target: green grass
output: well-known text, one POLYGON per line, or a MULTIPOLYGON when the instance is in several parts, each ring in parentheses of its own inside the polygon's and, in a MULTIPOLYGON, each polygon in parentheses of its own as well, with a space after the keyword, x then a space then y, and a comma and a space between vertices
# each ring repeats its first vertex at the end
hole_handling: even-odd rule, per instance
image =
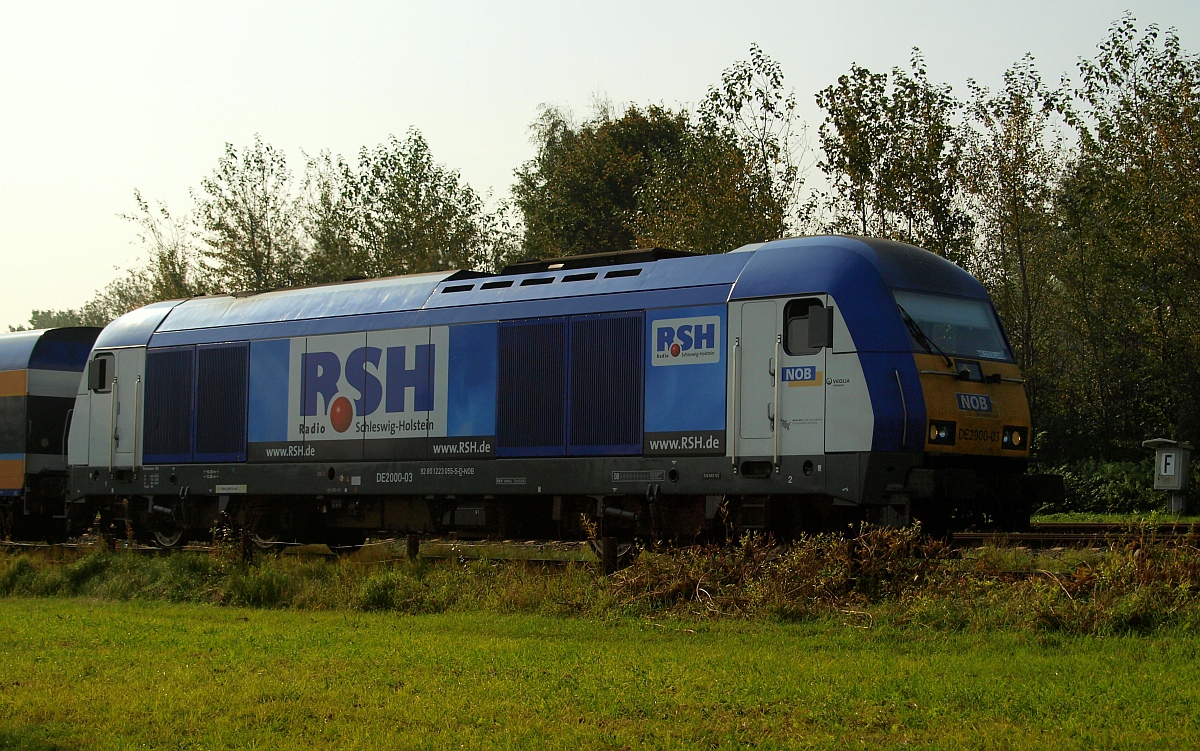
POLYGON ((1071 512, 1042 514, 1032 517, 1033 523, 1098 523, 1121 524, 1171 524, 1176 523, 1184 525, 1200 524, 1200 515, 1191 514, 1184 516, 1162 511, 1149 511, 1130 513, 1071 512))
POLYGON ((603 620, 614 617, 705 620, 760 619, 783 622, 817 622, 855 611, 878 623, 951 632, 1010 630, 1087 635, 1150 634, 1200 625, 1200 536, 1186 540, 1160 539, 1151 530, 1137 539, 1113 539, 1105 550, 1067 551, 1050 554, 998 547, 956 553, 912 530, 863 529, 856 537, 818 536, 781 549, 749 537, 735 545, 639 553, 629 567, 605 578, 594 566, 578 563, 551 565, 459 557, 413 563, 375 549, 342 559, 271 555, 250 566, 228 550, 153 556, 99 550, 58 560, 36 554, 0 555, 0 596, 85 597, 111 601, 151 601, 319 611, 390 612, 399 614, 476 613, 566 616, 603 620))
POLYGON ((118 603, 76 599, 0 599, 0 748, 527 748, 1056 748, 1188 748, 1200 743, 1200 681, 1194 669, 1200 638, 1183 632, 1146 637, 1084 637, 1024 632, 952 633, 880 626, 854 613, 814 623, 569 618, 460 612, 417 616, 347 612, 303 612, 152 603, 118 603))

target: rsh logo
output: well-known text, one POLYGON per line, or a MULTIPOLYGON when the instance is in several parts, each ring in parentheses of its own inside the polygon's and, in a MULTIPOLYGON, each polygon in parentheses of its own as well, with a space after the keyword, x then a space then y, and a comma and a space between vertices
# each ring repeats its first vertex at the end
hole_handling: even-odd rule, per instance
POLYGON ((992 412, 992 404, 989 396, 982 394, 956 393, 956 396, 959 409, 963 411, 980 412, 988 413, 992 412))
MULTIPOLYGON (((411 369, 406 366, 407 346, 396 346, 383 349, 376 347, 360 347, 350 352, 345 361, 345 380, 358 395, 354 400, 354 414, 363 417, 373 414, 383 402, 386 413, 401 413, 409 410, 421 412, 433 410, 433 369, 435 344, 414 345, 415 362, 411 369), (413 388, 412 404, 405 402, 408 388, 413 388), (381 364, 385 364, 382 383, 378 374, 381 364)), ((318 415, 318 395, 323 399, 324 413, 328 414, 337 397, 342 373, 342 363, 337 353, 317 351, 301 354, 302 374, 301 415, 306 417, 318 415)))
POLYGON ((695 318, 666 319, 653 321, 653 347, 652 366, 688 365, 720 362, 720 316, 708 316, 695 318))

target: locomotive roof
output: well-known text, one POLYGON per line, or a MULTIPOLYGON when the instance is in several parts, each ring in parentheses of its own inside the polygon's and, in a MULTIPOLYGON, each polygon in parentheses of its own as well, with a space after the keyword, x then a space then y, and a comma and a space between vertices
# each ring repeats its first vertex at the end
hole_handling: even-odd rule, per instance
POLYGON ((100 331, 97 327, 65 327, 53 329, 41 329, 0 334, 0 371, 33 369, 50 370, 82 371, 93 343, 100 331))
POLYGON ((156 303, 117 319, 100 337, 97 347, 147 344, 152 336, 156 346, 391 328, 505 318, 527 318, 629 309, 724 303, 733 300, 810 292, 851 293, 860 298, 867 287, 877 293, 889 287, 936 290, 971 297, 987 297, 980 283, 957 266, 925 250, 895 242, 842 236, 820 236, 785 239, 745 246, 727 254, 680 257, 667 253, 599 255, 566 263, 540 262, 510 268, 498 275, 473 272, 442 272, 348 282, 243 295, 222 295, 156 303))

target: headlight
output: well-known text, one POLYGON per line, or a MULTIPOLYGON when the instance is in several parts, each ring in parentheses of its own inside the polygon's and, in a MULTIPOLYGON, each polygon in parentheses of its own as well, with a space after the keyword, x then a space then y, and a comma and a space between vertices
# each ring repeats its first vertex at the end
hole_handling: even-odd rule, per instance
POLYGON ((931 420, 929 423, 928 442, 932 445, 942 445, 951 446, 955 444, 956 432, 956 423, 953 421, 947 421, 931 420))
POLYGON ((1017 450, 1023 451, 1028 449, 1028 428, 1024 427, 1010 426, 1003 427, 1002 443, 1002 447, 1006 449, 1017 450))

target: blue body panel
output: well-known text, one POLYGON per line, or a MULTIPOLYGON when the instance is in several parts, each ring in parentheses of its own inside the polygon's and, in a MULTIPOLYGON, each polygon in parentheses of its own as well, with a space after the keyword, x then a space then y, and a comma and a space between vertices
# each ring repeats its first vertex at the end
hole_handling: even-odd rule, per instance
POLYGON ((156 331, 161 332, 206 329, 320 319, 329 319, 362 314, 416 310, 421 308, 437 286, 450 272, 434 273, 276 291, 244 296, 213 296, 189 300, 170 311, 156 331))
POLYGON ((131 346, 146 346, 150 340, 151 336, 171 311, 177 306, 195 303, 206 298, 199 298, 185 301, 175 300, 154 303, 125 314, 105 327, 96 341, 95 349, 131 346))
POLYGON ((449 359, 447 420, 447 436, 494 436, 496 432, 497 333, 496 322, 451 327, 449 333, 450 352, 449 359))
POLYGON ((287 440, 288 396, 290 341, 286 339, 252 341, 250 345, 248 420, 247 442, 251 443, 268 442, 282 442, 287 440))
POLYGON ((94 342, 101 329, 93 327, 65 327, 53 329, 44 329, 0 334, 0 371, 32 369, 80 372, 85 366, 94 342))
POLYGON ((645 429, 647 433, 724 430, 726 418, 726 360, 723 355, 715 362, 711 362, 665 367, 653 365, 658 343, 654 338, 655 324, 664 320, 718 317, 721 340, 718 349, 722 354, 725 350, 725 338, 727 331, 727 305, 705 307, 671 308, 646 311, 646 384, 645 429))
POLYGON ((642 309, 667 305, 702 305, 726 302, 731 285, 711 285, 661 290, 636 291, 620 294, 542 299, 425 310, 403 311, 314 319, 295 320, 156 333, 151 341, 151 346, 168 346, 331 334, 336 333, 386 330, 466 323, 488 322, 642 309))
POLYGON ((7 333, 0 336, 0 371, 24 370, 28 368, 31 356, 38 341, 44 332, 43 330, 35 330, 7 333))

